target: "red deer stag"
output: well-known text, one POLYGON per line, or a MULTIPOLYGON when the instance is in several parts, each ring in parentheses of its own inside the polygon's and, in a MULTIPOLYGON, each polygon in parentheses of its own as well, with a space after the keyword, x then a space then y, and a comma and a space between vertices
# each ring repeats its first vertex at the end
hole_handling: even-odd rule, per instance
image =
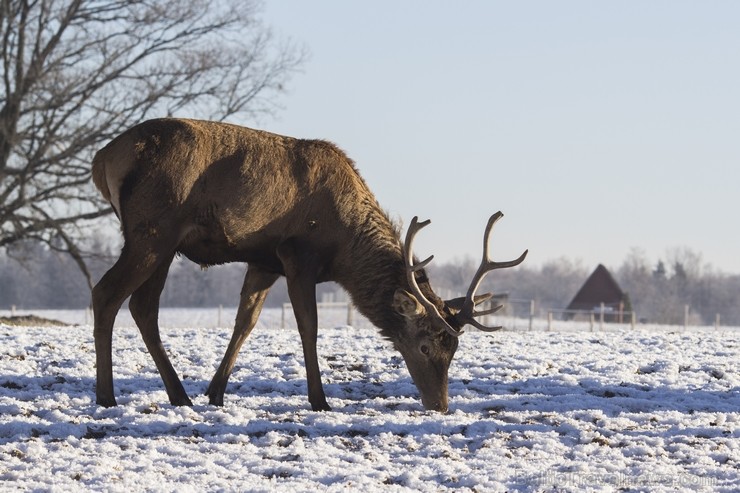
POLYGON ((304 352, 309 400, 313 410, 330 410, 321 382, 317 354, 317 330, 316 283, 333 280, 345 288, 356 306, 402 354, 426 409, 444 412, 448 409, 447 383, 449 366, 465 324, 493 331, 473 318, 492 311, 478 312, 474 306, 491 295, 474 296, 482 276, 492 269, 515 266, 524 260, 526 251, 515 261, 496 263, 488 259, 487 246, 491 228, 502 213, 492 215, 485 233, 483 261, 465 298, 443 302, 432 290, 424 269, 431 258, 416 264, 412 252, 413 237, 427 222, 412 221, 403 246, 398 233, 349 159, 339 148, 325 141, 297 139, 222 123, 180 119, 157 119, 144 122, 119 135, 95 155, 92 170, 93 181, 119 217, 125 241, 120 258, 96 285, 92 293, 97 371, 96 400, 101 406, 115 406, 112 367, 112 329, 116 313, 130 295, 129 309, 156 364, 172 405, 192 405, 161 343, 158 324, 159 300, 172 259, 178 253, 203 266, 239 261, 248 263, 233 333, 225 355, 206 392, 212 405, 222 405, 225 389, 238 352, 256 322, 267 293, 279 276, 285 276, 304 352))

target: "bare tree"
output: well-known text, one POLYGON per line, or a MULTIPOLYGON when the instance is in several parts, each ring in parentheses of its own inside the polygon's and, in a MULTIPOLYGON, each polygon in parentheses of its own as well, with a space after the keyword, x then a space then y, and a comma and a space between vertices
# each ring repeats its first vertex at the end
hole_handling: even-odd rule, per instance
POLYGON ((167 0, 0 0, 0 83, 5 91, 0 102, 0 248, 26 240, 39 241, 71 254, 91 284, 80 243, 92 221, 111 212, 90 184, 91 155, 105 142, 137 122, 153 116, 179 115, 221 120, 231 117, 253 118, 276 110, 275 98, 305 58, 305 52, 291 43, 281 43, 259 22, 259 3, 249 1, 167 0))

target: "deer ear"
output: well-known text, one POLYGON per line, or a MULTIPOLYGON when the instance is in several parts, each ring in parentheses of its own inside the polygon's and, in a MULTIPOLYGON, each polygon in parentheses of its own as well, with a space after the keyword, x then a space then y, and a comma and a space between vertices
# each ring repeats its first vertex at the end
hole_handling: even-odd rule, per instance
MULTIPOLYGON (((466 298, 464 297, 460 297, 449 300, 446 300, 445 303, 450 310, 456 313, 462 310, 463 305, 466 298)), ((480 295, 476 295, 474 298, 474 304, 477 305, 481 303, 490 300, 493 296, 492 292, 480 295)))
POLYGON ((423 316, 425 312, 424 308, 412 294, 402 289, 397 289, 394 294, 393 307, 397 312, 406 318, 413 319, 423 316))

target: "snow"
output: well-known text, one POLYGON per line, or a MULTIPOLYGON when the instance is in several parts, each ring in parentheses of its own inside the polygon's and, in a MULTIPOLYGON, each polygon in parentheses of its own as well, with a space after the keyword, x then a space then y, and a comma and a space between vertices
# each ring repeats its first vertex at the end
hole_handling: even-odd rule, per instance
POLYGON ((181 310, 162 313, 180 325, 162 329, 164 342, 194 404, 193 408, 169 406, 164 387, 139 335, 123 314, 114 334, 114 376, 119 407, 107 409, 95 405, 93 338, 82 311, 75 315, 83 326, 34 328, 0 326, 0 490, 219 491, 734 491, 740 490, 740 329, 623 327, 592 331, 565 322, 555 331, 517 329, 488 334, 466 331, 450 371, 450 413, 425 412, 401 358, 373 329, 328 325, 320 330, 319 352, 324 384, 333 412, 312 412, 307 402, 301 345, 294 328, 280 329, 281 310, 270 310, 245 345, 227 389, 224 408, 210 406, 204 392, 229 340, 230 329, 213 327, 212 318, 181 310))

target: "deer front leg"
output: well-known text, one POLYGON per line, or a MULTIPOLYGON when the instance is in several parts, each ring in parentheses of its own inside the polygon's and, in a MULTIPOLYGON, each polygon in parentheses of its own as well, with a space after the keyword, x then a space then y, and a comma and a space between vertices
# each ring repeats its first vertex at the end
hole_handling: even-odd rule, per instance
POLYGON ((318 319, 316 301, 316 274, 318 267, 309 249, 305 247, 296 245, 289 241, 280 245, 277 252, 284 268, 287 282, 288 292, 293 308, 302 343, 306 370, 309 401, 314 411, 330 411, 322 385, 317 353, 318 319))
POLYGON ((205 393, 209 398, 210 405, 222 406, 224 395, 228 380, 236 361, 240 349, 256 324, 267 294, 269 290, 280 275, 267 271, 255 265, 249 265, 242 288, 233 334, 225 354, 205 393))

